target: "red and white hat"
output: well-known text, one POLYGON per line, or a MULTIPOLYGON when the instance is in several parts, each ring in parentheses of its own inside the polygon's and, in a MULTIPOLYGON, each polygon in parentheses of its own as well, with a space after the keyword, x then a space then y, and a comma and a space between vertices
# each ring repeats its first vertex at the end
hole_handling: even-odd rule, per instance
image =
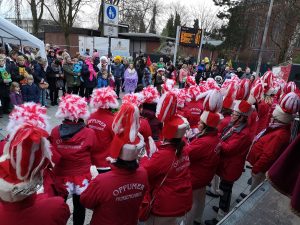
POLYGON ((250 85, 251 87, 250 80, 248 79, 243 79, 239 82, 236 95, 236 100, 247 100, 249 96, 250 92, 250 85))
POLYGON ((208 90, 215 89, 220 90, 220 88, 217 82, 212 78, 208 78, 204 84, 205 88, 208 90))
POLYGON ((188 95, 189 95, 191 100, 196 100, 197 98, 202 92, 201 88, 197 85, 193 85, 189 87, 187 91, 188 95))
POLYGON ((170 91, 172 91, 175 85, 175 81, 172 79, 167 79, 164 84, 161 85, 163 93, 170 91))
POLYGON ((267 71, 261 78, 262 83, 264 88, 264 94, 266 95, 270 95, 275 94, 274 83, 274 77, 275 77, 273 73, 271 72, 273 71, 267 71))
POLYGON ((9 121, 7 127, 7 131, 10 133, 17 129, 19 126, 25 123, 29 123, 33 125, 43 129, 49 132, 50 132, 50 126, 48 122, 47 109, 39 104, 33 103, 34 102, 29 102, 18 106, 16 105, 13 110, 10 114, 9 117, 9 121))
POLYGON ((184 107, 186 102, 191 100, 190 97, 190 96, 187 91, 186 89, 176 89, 177 103, 177 107, 182 108, 184 107))
POLYGON ((65 94, 67 95, 61 97, 61 100, 59 104, 58 109, 55 116, 58 118, 71 120, 74 121, 81 119, 85 120, 89 118, 90 114, 88 110, 88 106, 87 103, 84 98, 81 97, 77 95, 71 94, 65 94))
POLYGON ((189 129, 189 124, 187 120, 183 117, 176 114, 177 110, 177 98, 175 93, 173 92, 166 92, 166 93, 162 95, 157 105, 156 116, 163 124, 162 134, 164 138, 168 139, 177 138, 182 138, 185 134, 186 130, 189 129))
POLYGON ((290 92, 290 93, 283 95, 281 99, 279 100, 279 104, 277 105, 276 106, 273 112, 273 118, 274 118, 284 123, 290 123, 293 119, 293 115, 300 111, 300 97, 294 92, 290 92))
POLYGON ((131 103, 137 106, 138 107, 142 104, 144 103, 144 95, 141 93, 135 93, 133 94, 127 94, 123 96, 122 100, 122 104, 129 103, 131 103))
POLYGON ((295 92, 297 88, 296 84, 294 83, 296 82, 291 81, 289 82, 284 86, 283 90, 284 94, 290 93, 291 92, 295 92))
POLYGON ((148 86, 144 88, 143 87, 142 93, 144 96, 144 102, 147 103, 157 103, 159 99, 160 96, 158 90, 157 92, 157 88, 149 85, 150 86, 148 86))
POLYGON ((234 100, 235 100, 237 89, 237 83, 235 81, 231 80, 230 83, 228 80, 226 84, 227 85, 225 85, 221 87, 221 93, 223 96, 223 108, 226 109, 232 109, 234 100))
POLYGON ((99 108, 104 109, 116 109, 119 107, 119 103, 117 99, 117 96, 114 90, 110 87, 106 87, 104 88, 94 89, 94 90, 91 97, 90 105, 92 109, 92 111, 95 111, 99 109, 99 108))
POLYGON ((205 98, 203 105, 203 107, 204 111, 202 113, 200 117, 200 120, 204 122, 207 126, 212 127, 217 127, 220 121, 223 117, 219 112, 221 111, 222 107, 223 100, 222 95, 219 90, 210 90, 205 98))
POLYGON ((33 194, 39 189, 42 184, 42 173, 43 171, 51 161, 52 154, 50 150, 50 144, 47 138, 49 136, 47 131, 33 124, 27 123, 26 122, 20 126, 11 134, 7 143, 5 144, 3 154, 0 158, 0 199, 7 202, 15 202, 20 201, 33 194))
POLYGON ((189 86, 187 87, 194 85, 196 85, 195 77, 193 76, 187 76, 186 81, 186 86, 189 86))
POLYGON ((237 100, 235 101, 234 102, 234 106, 233 110, 244 116, 249 116, 251 114, 252 110, 252 105, 246 101, 244 100, 237 100))
POLYGON ((253 104, 257 102, 258 103, 262 100, 264 91, 263 85, 260 80, 261 79, 257 79, 257 81, 253 84, 251 88, 249 97, 247 101, 251 104, 253 104))
POLYGON ((112 129, 115 134, 112 143, 110 153, 111 153, 111 157, 115 158, 119 158, 127 161, 132 161, 136 159, 143 148, 145 144, 142 136, 138 132, 140 126, 139 115, 139 110, 135 104, 129 103, 123 103, 120 109, 116 115, 112 125, 112 129))

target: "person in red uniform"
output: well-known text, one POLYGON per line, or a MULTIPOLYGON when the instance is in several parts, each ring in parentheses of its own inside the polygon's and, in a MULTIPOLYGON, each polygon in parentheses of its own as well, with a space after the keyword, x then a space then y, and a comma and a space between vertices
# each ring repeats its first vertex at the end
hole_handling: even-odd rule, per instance
POLYGON ((158 150, 153 153, 152 157, 148 160, 143 161, 143 166, 147 171, 151 194, 154 199, 152 206, 150 218, 146 222, 147 225, 162 225, 164 224, 173 225, 177 224, 177 218, 183 216, 191 209, 192 203, 192 190, 189 172, 189 159, 185 150, 183 149, 184 145, 182 138, 189 126, 187 120, 183 117, 176 115, 176 111, 177 103, 175 94, 171 92, 167 92, 159 99, 157 114, 158 119, 164 123, 162 133, 164 140, 158 144, 158 150))
POLYGON ((162 123, 155 117, 157 103, 160 95, 156 88, 157 87, 150 86, 146 86, 148 87, 143 88, 142 93, 144 97, 143 109, 141 113, 141 116, 147 119, 151 129, 152 137, 155 141, 158 141, 159 139, 162 127, 162 123))
POLYGON ((293 120, 293 115, 300 111, 300 98, 295 92, 291 92, 281 97, 279 103, 273 112, 271 121, 267 129, 264 130, 258 135, 255 138, 249 154, 246 160, 253 166, 252 171, 252 184, 250 190, 250 192, 254 190, 265 178, 265 174, 286 148, 289 145, 291 132, 291 124, 293 120))
POLYGON ((214 210, 218 212, 217 217, 211 220, 206 220, 205 223, 207 225, 215 225, 229 212, 231 200, 232 188, 235 181, 239 179, 243 171, 247 153, 251 144, 250 134, 250 130, 247 126, 247 120, 252 110, 252 105, 246 101, 242 100, 237 100, 234 105, 233 112, 231 118, 231 122, 228 127, 225 128, 220 138, 220 142, 217 146, 217 151, 220 151, 220 163, 217 170, 217 175, 221 178, 220 187, 221 192, 219 204, 219 207, 213 206, 214 210))
POLYGON ((74 225, 83 225, 85 218, 85 209, 80 202, 80 195, 87 187, 92 177, 90 172, 91 162, 94 152, 96 152, 98 144, 94 130, 86 127, 84 120, 88 119, 90 115, 88 109, 87 102, 82 98, 76 95, 68 94, 62 97, 56 115, 57 118, 63 118, 63 121, 61 125, 57 126, 51 131, 50 140, 54 150, 60 155, 60 160, 55 165, 54 170, 56 187, 60 195, 66 199, 68 195, 72 195, 74 208, 73 217, 74 225))
POLYGON ((112 88, 108 87, 105 88, 95 89, 91 97, 90 105, 93 111, 94 111, 91 115, 87 121, 87 126, 95 131, 97 138, 98 142, 97 151, 93 155, 92 164, 95 165, 99 173, 104 173, 110 170, 110 164, 106 159, 109 155, 109 148, 111 143, 114 136, 112 129, 112 124, 114 119, 114 115, 113 110, 116 110, 119 106, 116 94, 112 88))
POLYGON ((148 188, 147 173, 143 167, 139 167, 137 159, 145 145, 143 137, 138 131, 139 127, 139 112, 137 107, 129 103, 124 103, 117 114, 112 126, 115 134, 110 150, 110 155, 114 160, 111 166, 112 170, 106 173, 98 175, 90 184, 88 188, 83 192, 80 199, 83 205, 88 208, 93 210, 93 215, 91 221, 91 225, 121 225, 132 225, 138 223, 138 218, 139 208, 144 195, 148 188))
MULTIPOLYGON (((41 118, 39 114, 35 114, 31 121, 27 120, 22 124, 15 127, 3 149, 0 164, 0 212, 1 224, 10 225, 37 225, 41 224, 50 225, 65 225, 70 215, 69 208, 61 197, 50 197, 44 194, 36 194, 37 191, 43 183, 43 170, 51 163, 52 153, 50 149, 50 144, 47 138, 49 135, 47 131, 39 126, 37 121, 41 118)), ((33 113, 29 112, 27 113, 33 116, 33 113)))
POLYGON ((200 117, 199 128, 199 132, 194 140, 185 147, 190 159, 190 170, 193 192, 193 205, 191 210, 188 215, 186 224, 189 225, 197 224, 201 224, 202 220, 203 211, 205 206, 206 187, 210 182, 215 174, 219 163, 219 154, 215 151, 216 147, 219 142, 217 127, 222 117, 220 113, 222 106, 222 101, 223 101, 221 93, 219 91, 213 90, 207 95, 204 101, 204 110, 200 117))

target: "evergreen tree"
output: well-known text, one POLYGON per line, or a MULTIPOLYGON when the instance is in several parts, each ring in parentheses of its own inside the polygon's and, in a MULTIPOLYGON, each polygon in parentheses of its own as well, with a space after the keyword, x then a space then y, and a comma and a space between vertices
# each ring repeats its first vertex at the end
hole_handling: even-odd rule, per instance
POLYGON ((199 19, 195 19, 194 22, 193 28, 198 30, 199 28, 199 19))
POLYGON ((143 19, 141 19, 139 25, 139 33, 145 33, 146 31, 146 27, 143 19))
POLYGON ((174 33, 174 17, 175 16, 171 15, 167 22, 165 27, 162 32, 162 35, 165 36, 174 37, 172 36, 174 33))
POLYGON ((157 8, 157 4, 154 4, 152 13, 152 17, 151 19, 149 32, 152 33, 156 34, 156 17, 158 13, 157 8))
POLYGON ((180 15, 176 12, 175 11, 175 15, 174 24, 173 31, 171 35, 171 37, 176 37, 177 26, 181 26, 181 20, 180 15))

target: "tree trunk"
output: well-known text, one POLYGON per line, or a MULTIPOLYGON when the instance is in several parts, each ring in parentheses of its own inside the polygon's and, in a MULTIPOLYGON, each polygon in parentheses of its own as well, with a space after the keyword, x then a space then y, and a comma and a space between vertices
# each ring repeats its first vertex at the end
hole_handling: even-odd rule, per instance
POLYGON ((284 56, 285 61, 286 61, 293 57, 292 56, 298 40, 299 40, 300 36, 300 23, 297 23, 297 25, 291 38, 289 44, 288 48, 285 54, 285 58, 284 56))

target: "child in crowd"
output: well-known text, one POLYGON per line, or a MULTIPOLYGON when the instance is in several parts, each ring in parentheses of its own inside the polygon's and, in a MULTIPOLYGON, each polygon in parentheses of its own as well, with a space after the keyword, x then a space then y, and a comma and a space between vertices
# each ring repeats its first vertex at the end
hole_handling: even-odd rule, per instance
POLYGON ((109 83, 108 74, 106 70, 104 70, 100 73, 99 73, 97 81, 97 88, 108 87, 109 83))
POLYGON ((22 95, 24 102, 32 102, 39 103, 40 90, 38 86, 34 83, 34 80, 32 75, 28 75, 27 78, 27 84, 23 85, 22 84, 21 92, 22 90, 22 95))
POLYGON ((22 96, 20 90, 20 85, 16 82, 12 82, 10 89, 10 101, 12 106, 19 105, 21 105, 23 102, 22 96))
POLYGON ((6 57, 4 54, 0 54, 0 103, 0 115, 3 113, 8 114, 9 112, 9 91, 10 85, 12 81, 11 76, 8 72, 6 66, 6 57))

